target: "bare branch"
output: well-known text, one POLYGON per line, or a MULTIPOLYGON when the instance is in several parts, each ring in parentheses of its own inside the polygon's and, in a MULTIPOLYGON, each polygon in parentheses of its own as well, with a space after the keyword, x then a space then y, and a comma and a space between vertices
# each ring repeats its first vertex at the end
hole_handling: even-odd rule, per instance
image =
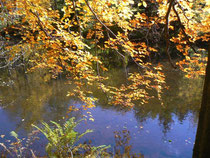
MULTIPOLYGON (((19 56, 11 62, 9 62, 5 65, 0 67, 0 69, 3 69, 14 64, 16 61, 20 59, 21 55, 19 56)), ((22 56, 24 55, 23 53, 22 56)))
POLYGON ((0 147, 1 145, 12 157, 13 155, 7 147, 2 143, 0 143, 0 147))
POLYGON ((32 150, 30 150, 32 155, 32 158, 37 158, 32 150))

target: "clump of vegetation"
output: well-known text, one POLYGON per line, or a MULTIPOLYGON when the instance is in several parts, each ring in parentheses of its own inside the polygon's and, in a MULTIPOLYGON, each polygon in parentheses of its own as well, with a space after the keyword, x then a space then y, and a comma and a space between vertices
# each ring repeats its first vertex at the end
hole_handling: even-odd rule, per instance
MULTIPOLYGON (((1 151, 2 152, 0 156, 3 157, 7 157, 21 158, 28 157, 29 155, 34 157, 35 156, 33 150, 32 151, 31 146, 35 140, 40 139, 37 136, 37 135, 39 132, 38 130, 31 131, 33 132, 29 134, 27 139, 23 138, 19 138, 18 134, 15 132, 14 131, 10 132, 10 135, 15 138, 15 141, 8 140, 5 142, 11 143, 8 146, 3 143, 0 143, 0 146, 3 147, 4 151, 5 152, 1 151)), ((5 135, 1 135, 1 138, 4 138, 5 135)))
POLYGON ((75 118, 73 117, 64 123, 63 127, 59 124, 53 121, 50 122, 56 126, 54 128, 50 127, 50 125, 45 122, 42 123, 43 127, 41 128, 38 127, 34 125, 33 126, 43 133, 48 140, 49 142, 47 146, 46 147, 46 151, 50 156, 55 155, 59 156, 63 155, 64 156, 68 156, 65 154, 71 153, 72 155, 72 149, 73 151, 75 147, 75 143, 83 136, 88 133, 92 132, 92 130, 87 129, 84 133, 80 134, 74 130, 80 121, 78 122, 74 122, 75 118))
MULTIPOLYGON (((52 157, 99 157, 97 156, 104 157, 109 157, 109 155, 106 151, 106 149, 110 147, 110 146, 103 145, 95 147, 85 143, 81 144, 77 144, 81 137, 82 137, 88 133, 90 133, 94 131, 89 129, 84 132, 80 134, 80 133, 74 130, 77 126, 82 120, 77 121, 76 122, 74 117, 73 117, 68 120, 62 125, 56 122, 52 121, 50 122, 55 126, 51 126, 45 122, 42 122, 43 127, 39 127, 34 125, 31 125, 39 130, 38 131, 39 131, 44 134, 48 141, 48 143, 45 149, 46 149, 47 156, 52 157)), ((4 145, 6 144, 0 143, 0 144, 4 149, 5 152, 3 157, 8 155, 12 157, 22 158, 25 157, 36 157, 35 152, 31 149, 29 145, 32 145, 33 141, 39 137, 31 137, 37 134, 37 130, 28 136, 30 137, 26 140, 25 144, 24 142, 25 138, 21 139, 17 136, 19 135, 13 131, 11 132, 11 136, 13 136, 16 140, 17 141, 10 143, 9 146, 4 145)))
POLYGON ((49 141, 46 147, 46 152, 47 152, 49 156, 64 157, 71 156, 72 158, 75 154, 79 154, 79 151, 85 150, 89 149, 88 154, 88 156, 101 154, 103 150, 104 150, 109 147, 107 146, 91 147, 86 144, 82 144, 76 145, 76 144, 80 139, 82 137, 88 133, 90 133, 94 131, 89 129, 82 133, 81 134, 75 130, 76 127, 82 120, 75 122, 75 118, 73 117, 72 117, 64 123, 62 127, 59 123, 52 121, 50 122, 56 127, 50 127, 50 125, 45 122, 42 123, 44 127, 40 128, 34 125, 33 126, 43 133, 48 140, 49 141))

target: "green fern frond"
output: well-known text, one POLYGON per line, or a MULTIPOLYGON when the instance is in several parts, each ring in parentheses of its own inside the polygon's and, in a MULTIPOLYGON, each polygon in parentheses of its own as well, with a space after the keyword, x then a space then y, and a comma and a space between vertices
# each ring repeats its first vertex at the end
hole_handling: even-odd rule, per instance
POLYGON ((92 133, 93 131, 94 130, 87 129, 84 133, 80 134, 77 139, 79 140, 79 139, 88 133, 92 133))
POLYGON ((18 135, 15 131, 11 131, 10 134, 12 136, 16 138, 17 139, 18 139, 18 135))
POLYGON ((56 123, 58 122, 51 121, 50 122, 56 126, 58 131, 59 131, 59 133, 61 136, 64 135, 63 129, 60 124, 56 123))
POLYGON ((72 117, 63 124, 63 126, 56 122, 52 121, 49 122, 55 126, 53 127, 52 127, 48 124, 46 122, 42 122, 43 127, 40 128, 34 125, 31 125, 34 127, 44 134, 45 136, 48 140, 49 141, 47 146, 46 147, 46 152, 50 155, 48 156, 53 156, 57 155, 63 157, 62 155, 65 153, 67 154, 69 150, 74 148, 77 141, 86 134, 92 132, 92 130, 87 130, 83 133, 81 133, 81 134, 75 131, 75 127, 84 119, 78 120, 80 121, 75 121, 75 117, 72 117))

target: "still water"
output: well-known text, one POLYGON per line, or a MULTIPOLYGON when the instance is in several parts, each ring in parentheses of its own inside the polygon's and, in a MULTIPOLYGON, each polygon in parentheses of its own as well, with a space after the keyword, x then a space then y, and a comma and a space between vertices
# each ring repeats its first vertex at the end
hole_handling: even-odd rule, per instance
MULTIPOLYGON (((91 140, 93 145, 111 145, 110 152, 114 153, 118 148, 123 152, 126 146, 130 146, 130 153, 141 153, 147 158, 191 158, 195 137, 202 91, 203 78, 190 79, 186 79, 183 73, 177 70, 171 69, 169 65, 165 64, 164 69, 166 76, 166 81, 170 88, 163 93, 163 100, 164 106, 162 106, 158 100, 154 98, 148 103, 144 105, 137 105, 131 110, 118 106, 111 106, 106 104, 106 97, 102 94, 96 92, 92 94, 99 98, 95 108, 68 113, 69 116, 73 116, 77 118, 82 118, 85 114, 89 119, 91 114, 95 121, 88 120, 83 122, 78 126, 77 130, 83 132, 87 129, 93 129, 94 132, 88 134, 82 138, 81 142, 91 140), (123 135, 123 130, 126 139, 125 144, 116 147, 116 135, 123 135)), ((44 73, 24 74, 15 71, 10 74, 3 72, 0 75, 0 135, 7 135, 3 138, 0 138, 0 143, 6 143, 6 139, 12 139, 8 132, 16 131, 20 137, 26 137, 33 129, 31 124, 39 125, 41 120, 48 122, 51 120, 59 122, 63 117, 67 115, 69 105, 75 105, 79 107, 82 103, 75 98, 66 97, 67 92, 73 90, 73 85, 67 85, 65 79, 60 79, 43 82, 49 77, 44 73)), ((112 78, 111 83, 116 85, 125 81, 125 77, 124 70, 114 69, 107 74, 112 78)), ((34 143, 34 149, 37 155, 44 155, 44 147, 47 141, 41 135, 41 139, 34 143)))

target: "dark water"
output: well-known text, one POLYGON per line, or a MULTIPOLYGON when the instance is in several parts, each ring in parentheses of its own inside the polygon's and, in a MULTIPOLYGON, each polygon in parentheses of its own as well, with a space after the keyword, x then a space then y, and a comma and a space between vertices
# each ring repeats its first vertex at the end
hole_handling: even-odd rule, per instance
MULTIPOLYGON (((125 146, 131 146, 130 153, 140 153, 149 158, 191 158, 196 132, 198 118, 198 114, 201 98, 203 78, 189 79, 184 78, 184 74, 179 71, 171 69, 169 65, 165 65, 166 80, 170 88, 164 92, 163 97, 164 106, 163 107, 157 99, 152 99, 148 104, 142 105, 137 105, 131 110, 118 106, 111 106, 106 104, 106 97, 102 94, 96 92, 92 94, 100 98, 95 108, 86 110, 81 110, 67 114, 79 118, 86 115, 88 120, 80 124, 77 130, 84 131, 87 129, 92 129, 95 131, 86 135, 81 141, 86 141, 90 138, 93 145, 111 145, 110 152, 114 153, 117 148, 123 150, 125 146), (123 131, 129 139, 126 140, 124 145, 116 147, 116 141, 115 136, 117 133, 122 135, 123 131), (89 120, 91 114, 95 121, 89 120)), ((47 75, 42 73, 37 73, 25 75, 14 71, 9 77, 7 73, 0 73, 0 135, 7 135, 3 138, 0 138, 0 142, 6 143, 6 139, 11 139, 9 132, 14 130, 22 137, 26 137, 33 129, 30 124, 38 124, 43 120, 49 123, 49 120, 60 121, 66 115, 69 105, 75 105, 79 107, 82 103, 75 98, 66 97, 67 92, 72 90, 73 86, 67 85, 64 79, 45 82, 42 81, 49 79, 47 75)), ((124 71, 115 69, 110 71, 108 75, 112 77, 111 84, 118 84, 124 82, 125 78, 124 71)), ((46 140, 43 138, 34 144, 34 149, 38 150, 37 153, 43 153, 46 140)))

